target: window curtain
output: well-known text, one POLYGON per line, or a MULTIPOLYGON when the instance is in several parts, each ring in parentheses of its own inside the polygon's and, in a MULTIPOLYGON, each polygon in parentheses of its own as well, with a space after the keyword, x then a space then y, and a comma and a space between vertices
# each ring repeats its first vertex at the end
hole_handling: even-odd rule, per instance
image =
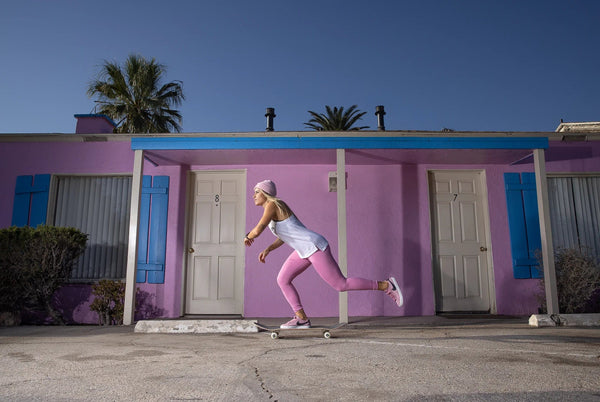
POLYGON ((126 275, 126 268, 129 216, 129 210, 131 198, 131 176, 57 176, 57 191, 54 221, 55 226, 74 227, 88 234, 88 245, 85 252, 74 269, 71 278, 74 282, 101 279, 123 279, 126 275))

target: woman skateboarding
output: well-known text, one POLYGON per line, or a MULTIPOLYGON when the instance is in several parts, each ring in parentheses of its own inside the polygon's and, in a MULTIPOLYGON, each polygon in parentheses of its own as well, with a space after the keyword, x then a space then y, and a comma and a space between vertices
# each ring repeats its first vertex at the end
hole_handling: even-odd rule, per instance
POLYGON ((281 325, 281 329, 300 328, 310 328, 311 324, 302 306, 299 295, 292 281, 312 264, 320 277, 333 288, 339 292, 354 290, 376 290, 383 291, 392 298, 399 307, 403 305, 403 296, 395 278, 391 277, 387 280, 377 281, 360 278, 345 278, 332 255, 327 240, 321 235, 306 228, 295 215, 287 204, 276 196, 277 192, 275 183, 270 180, 266 180, 255 184, 253 198, 256 206, 262 206, 264 210, 263 215, 256 226, 245 236, 244 241, 245 246, 251 246, 256 238, 268 227, 277 238, 274 242, 259 254, 258 258, 261 263, 265 263, 266 258, 270 252, 286 243, 294 249, 282 266, 277 278, 277 282, 284 296, 295 313, 294 318, 288 322, 281 325))

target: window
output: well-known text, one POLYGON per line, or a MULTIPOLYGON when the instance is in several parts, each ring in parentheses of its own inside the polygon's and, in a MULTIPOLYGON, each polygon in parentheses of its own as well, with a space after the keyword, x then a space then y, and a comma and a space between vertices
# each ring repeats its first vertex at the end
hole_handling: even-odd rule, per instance
POLYGON ((600 261, 600 176, 557 176, 548 178, 549 205, 554 248, 567 248, 584 249, 600 261))
MULTIPOLYGON (((132 178, 128 175, 98 175, 76 176, 38 174, 17 176, 14 196, 12 225, 19 226, 44 224, 77 228, 89 236, 86 250, 72 273, 71 281, 76 282, 87 282, 102 279, 124 279, 126 275, 127 252, 132 178)), ((165 280, 169 193, 169 176, 146 176, 142 180, 140 212, 139 238, 136 277, 136 282, 143 283, 162 284, 165 280)))
POLYGON ((86 250, 73 270, 71 278, 73 282, 83 282, 101 279, 124 279, 126 274, 129 216, 129 212, 131 196, 131 176, 64 176, 58 175, 53 177, 53 191, 50 197, 49 223, 58 226, 77 228, 88 235, 88 242, 86 250))
MULTIPOLYGON (((574 248, 587 252, 600 261, 600 189, 600 175, 571 175, 555 175, 548 177, 549 210, 554 249, 563 248, 574 248)), ((535 178, 533 173, 504 173, 505 181, 514 278, 532 278, 541 277, 542 273, 538 266, 537 253, 541 246, 535 186, 535 178)))

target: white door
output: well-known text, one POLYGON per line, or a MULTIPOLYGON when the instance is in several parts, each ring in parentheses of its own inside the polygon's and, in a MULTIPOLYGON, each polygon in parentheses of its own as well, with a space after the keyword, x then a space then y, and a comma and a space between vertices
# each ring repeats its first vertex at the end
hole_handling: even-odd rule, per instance
POLYGON ((246 179, 244 172, 191 172, 191 189, 192 198, 190 205, 188 229, 188 251, 186 279, 186 295, 185 314, 242 314, 243 309, 244 247, 243 243, 245 222, 246 179))
POLYGON ((483 171, 434 171, 429 173, 433 244, 434 280, 437 312, 489 312, 491 308, 490 301, 490 274, 488 270, 487 216, 485 204, 487 200, 483 193, 484 183, 483 171))

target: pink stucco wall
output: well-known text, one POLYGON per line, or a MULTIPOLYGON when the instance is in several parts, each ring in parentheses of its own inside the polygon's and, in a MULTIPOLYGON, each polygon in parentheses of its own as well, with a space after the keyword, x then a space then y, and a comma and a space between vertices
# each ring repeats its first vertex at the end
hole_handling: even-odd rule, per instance
MULTIPOLYGON (((477 169, 485 171, 490 215, 492 266, 497 313, 522 315, 537 312, 537 301, 533 293, 537 289, 538 280, 513 279, 503 173, 533 171, 531 162, 518 165, 347 165, 348 180, 347 201, 348 251, 348 275, 380 280, 392 275, 398 279, 406 298, 405 306, 398 308, 381 292, 365 291, 349 293, 349 312, 351 316, 435 315, 435 302, 432 274, 431 240, 427 172, 432 169, 477 169)), ((251 198, 252 188, 256 182, 269 178, 277 182, 279 194, 307 226, 323 235, 329 240, 333 253, 337 256, 337 195, 328 191, 328 172, 335 170, 335 165, 155 166, 145 162, 144 174, 170 176, 166 274, 164 285, 139 284, 149 303, 147 316, 176 317, 180 315, 185 228, 186 182, 189 170, 247 169, 246 228, 250 229, 260 219, 262 208, 254 206, 251 198)), ((65 174, 131 173, 133 166, 133 152, 128 141, 118 142, 74 142, 0 143, 0 227, 8 227, 11 222, 13 198, 16 176, 41 173, 65 174)), ((259 264, 257 254, 275 239, 267 230, 246 253, 245 262, 244 315, 248 317, 280 317, 292 314, 276 283, 277 271, 291 250, 285 245, 270 254, 266 264, 259 264)), ((296 282, 307 312, 312 316, 338 316, 338 294, 324 283, 310 268, 296 282)), ((600 156, 596 144, 594 151, 585 158, 573 160, 550 157, 547 165, 548 172, 600 172, 600 156)), ((70 313, 75 321, 95 323, 97 318, 87 308, 91 300, 89 287, 75 285, 63 296, 73 303, 70 313)), ((575 149, 561 143, 558 148, 575 149)))

